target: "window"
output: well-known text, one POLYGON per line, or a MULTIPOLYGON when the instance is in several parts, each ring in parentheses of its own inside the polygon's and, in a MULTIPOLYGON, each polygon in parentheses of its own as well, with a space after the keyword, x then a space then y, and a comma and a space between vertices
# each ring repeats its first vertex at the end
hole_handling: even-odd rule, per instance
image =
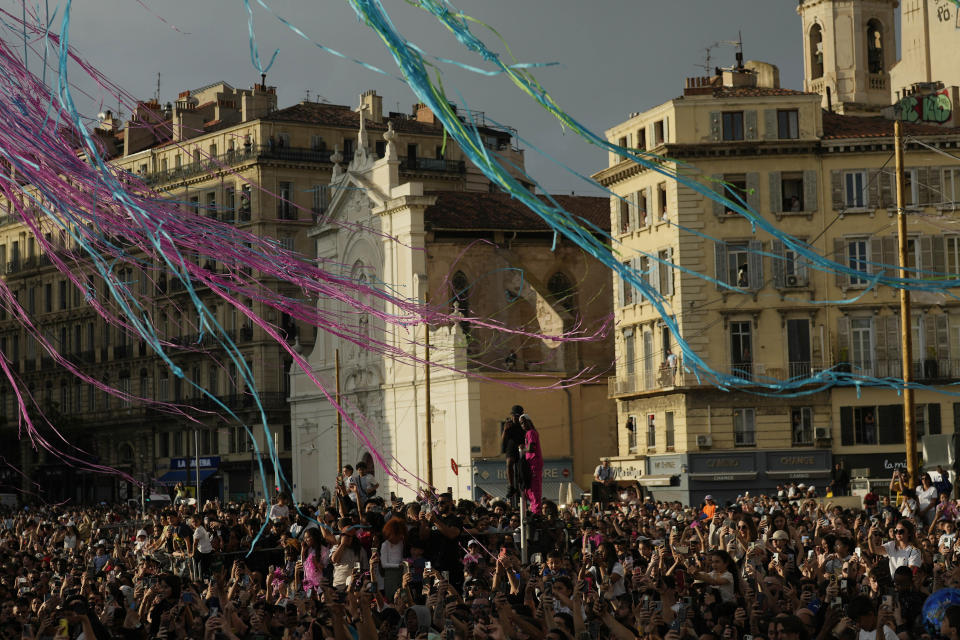
POLYGON ((206 194, 205 207, 205 213, 210 218, 216 219, 218 216, 216 192, 211 191, 206 194))
MULTIPOLYGON (((621 298, 622 306, 628 306, 634 304, 634 288, 625 277, 621 276, 621 298)), ((627 260, 622 263, 626 272, 628 273, 632 271, 631 261, 627 260)))
POLYGON ((291 252, 295 250, 294 246, 294 242, 295 238, 292 236, 282 236, 279 240, 281 247, 286 250, 291 252))
POLYGON ((630 223, 630 201, 626 198, 619 200, 619 225, 620 233, 623 234, 629 233, 631 228, 630 223))
POLYGON ((173 442, 174 440, 173 448, 174 456, 179 457, 184 455, 184 431, 177 431, 173 433, 173 442))
POLYGON ((647 211, 648 205, 647 190, 641 190, 636 192, 636 214, 637 219, 636 224, 638 228, 642 228, 648 226, 648 220, 647 211))
POLYGON ((200 455, 211 455, 211 429, 203 429, 200 434, 200 455))
POLYGON ((647 445, 648 449, 656 447, 656 435, 655 414, 647 414, 647 445))
POLYGON ((223 220, 227 222, 233 222, 234 218, 236 202, 236 192, 234 187, 227 187, 225 190, 225 194, 223 212, 223 220))
POLYGON ((638 421, 637 416, 632 415, 627 417, 626 427, 628 443, 628 450, 631 452, 636 452, 638 444, 637 442, 638 436, 638 421))
POLYGON ((956 205, 960 203, 960 168, 945 168, 942 173, 943 201, 944 203, 956 205))
POLYGON ((624 350, 624 368, 626 375, 631 376, 635 373, 635 362, 636 358, 634 330, 632 328, 623 330, 624 350))
POLYGON ((643 332, 643 361, 644 389, 652 389, 654 384, 656 361, 656 355, 654 352, 654 341, 652 331, 648 330, 643 332))
POLYGON ((121 373, 119 380, 119 389, 122 394, 120 401, 121 406, 126 407, 132 406, 130 398, 131 392, 131 385, 129 372, 121 373))
POLYGON ((170 434, 167 432, 162 432, 158 434, 159 447, 158 445, 159 453, 159 457, 164 458, 170 457, 169 436, 170 434))
POLYGON ((248 221, 251 210, 251 186, 246 184, 241 187, 240 206, 240 214, 246 214, 246 218, 248 221))
POLYGON ((661 295, 666 296, 674 295, 674 269, 670 266, 672 263, 672 249, 660 250, 657 255, 659 264, 657 270, 659 276, 658 289, 661 295))
POLYGON ((823 42, 822 27, 818 24, 814 24, 810 31, 809 38, 809 46, 811 79, 818 79, 823 77, 824 73, 823 46, 823 42))
POLYGON ((795 446, 804 446, 813 444, 813 429, 812 408, 809 407, 791 408, 791 421, 792 443, 795 446))
POLYGON ((572 316, 576 314, 576 307, 574 297, 575 291, 571 282, 563 272, 557 272, 548 280, 547 287, 553 303, 557 305, 572 316))
POLYGON ((642 126, 637 133, 637 148, 640 150, 647 150, 646 129, 642 126))
POLYGON ((167 372, 162 372, 158 380, 158 384, 157 393, 159 401, 169 401, 169 378, 167 372))
POLYGON ((290 451, 292 448, 292 432, 291 425, 287 424, 282 427, 282 451, 290 451))
MULTIPOLYGON (((847 259, 849 268, 855 271, 867 274, 869 273, 868 253, 868 245, 869 241, 866 239, 847 239, 847 259)), ((852 286, 865 286, 868 280, 864 277, 849 275, 849 284, 852 286)))
POLYGON ((278 182, 278 217, 282 219, 296 219, 296 211, 292 201, 292 183, 288 182, 278 182))
POLYGON ((919 186, 916 169, 904 169, 904 186, 903 193, 904 207, 915 207, 922 206, 919 200, 919 186))
POLYGON ((960 236, 950 235, 945 238, 946 254, 946 265, 947 273, 955 274, 960 272, 960 236))
POLYGON ((867 177, 866 172, 861 171, 844 172, 844 204, 846 208, 861 209, 866 208, 867 204, 867 177))
POLYGON ((318 216, 326 211, 328 204, 328 185, 314 185, 312 192, 313 201, 312 205, 313 213, 318 216))
POLYGON ((800 212, 805 210, 804 205, 804 182, 802 173, 783 173, 781 177, 782 212, 800 212))
POLYGON ((53 292, 51 283, 46 283, 44 286, 45 299, 44 302, 44 308, 45 312, 52 312, 53 308, 53 292))
POLYGON ((281 148, 290 148, 290 138, 289 133, 283 132, 278 134, 278 146, 281 148))
POLYGON ((318 135, 311 135, 311 150, 316 151, 322 151, 326 150, 326 144, 322 136, 318 135))
POLYGON ((883 32, 881 23, 875 19, 870 19, 867 24, 867 30, 866 34, 867 44, 867 51, 868 73, 875 74, 883 73, 884 69, 883 32))
POLYGON ((752 379, 752 325, 750 321, 736 321, 730 323, 731 353, 731 374, 746 380, 752 379))
POLYGON ((939 402, 929 404, 919 404, 915 405, 915 434, 918 439, 926 435, 936 435, 941 434, 942 430, 939 402))
POLYGON ((854 429, 854 443, 859 444, 876 445, 878 440, 878 431, 875 416, 876 412, 874 407, 857 407, 853 409, 854 429))
MULTIPOLYGON (((748 188, 745 174, 727 174, 723 176, 727 198, 740 206, 747 207, 748 188)), ((734 215, 738 212, 728 208, 725 212, 728 215, 734 215)))
POLYGON ((66 310, 68 305, 68 297, 67 280, 59 280, 59 310, 66 310))
POLYGON ((741 110, 734 112, 723 112, 722 117, 722 122, 723 140, 730 141, 744 140, 744 114, 741 110))
POLYGON ((850 335, 851 347, 849 361, 855 372, 864 375, 872 375, 873 333, 873 318, 850 318, 850 335))
POLYGON ((665 412, 665 444, 667 449, 670 450, 675 447, 675 437, 674 416, 674 412, 670 411, 665 412))
POLYGON ((667 200, 667 187, 665 182, 662 182, 657 185, 657 196, 658 218, 661 221, 666 220, 667 216, 668 201, 667 200))
POLYGON ((798 116, 798 111, 795 109, 791 110, 777 110, 778 126, 778 137, 781 139, 795 139, 799 138, 798 116))
POLYGON ((740 288, 750 288, 749 270, 750 252, 748 243, 729 243, 727 246, 727 263, 728 269, 726 281, 727 283, 740 288))
POLYGON ((200 207, 200 202, 199 197, 191 197, 189 200, 188 211, 195 215, 199 215, 200 207))
POLYGON ((755 421, 755 409, 738 408, 733 410, 734 442, 735 446, 756 446, 755 421))
POLYGON ((654 146, 658 146, 665 143, 667 140, 667 136, 665 120, 659 120, 654 123, 654 146))

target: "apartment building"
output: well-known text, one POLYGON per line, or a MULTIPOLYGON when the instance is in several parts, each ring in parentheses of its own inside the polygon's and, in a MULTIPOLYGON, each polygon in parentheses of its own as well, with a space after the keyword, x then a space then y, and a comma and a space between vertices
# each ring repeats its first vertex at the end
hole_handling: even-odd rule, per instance
MULTIPOLYGON (((453 144, 444 144, 442 128, 428 110, 415 106, 412 113, 382 113, 382 98, 371 90, 360 97, 360 108, 306 101, 279 110, 275 88, 261 83, 242 90, 221 82, 180 94, 175 103, 141 102, 125 124, 111 112, 104 113, 95 132, 111 164, 134 175, 193 214, 208 216, 312 256, 315 248, 307 233, 327 212, 334 151, 353 154, 361 112, 370 131, 383 132, 391 125, 402 153, 397 172, 436 189, 489 191, 489 184, 453 144)), ((181 405, 196 421, 175 417, 101 393, 58 368, 16 321, 0 311, 0 348, 44 412, 77 450, 70 454, 128 472, 135 479, 153 484, 196 483, 198 456, 203 495, 239 499, 272 493, 275 473, 268 463, 266 488, 261 481, 255 452, 243 427, 216 414, 216 404, 176 375, 137 338, 101 321, 80 292, 53 266, 21 222, 6 216, 0 224, 0 257, 7 282, 56 348, 97 379, 123 391, 181 405)), ((260 414, 235 369, 203 334, 181 282, 153 272, 138 284, 161 336, 194 348, 174 355, 174 362, 194 381, 227 405, 253 430, 261 452, 266 450, 260 414)), ((198 292, 237 345, 254 376, 285 474, 291 478, 292 431, 288 404, 290 355, 242 315, 202 288, 198 292)), ((6 458, 39 484, 45 500, 100 501, 140 496, 134 486, 109 475, 91 473, 32 446, 18 435, 18 419, 12 391, 6 384, 0 387, 0 406, 6 450, 20 454, 6 458)), ((309 349, 316 338, 314 328, 298 326, 290 318, 248 300, 254 312, 277 326, 298 349, 309 349)), ((519 162, 522 152, 509 145, 509 131, 480 128, 498 151, 519 162)), ((288 284, 263 280, 262 274, 252 274, 267 286, 296 297, 288 284)), ((224 268, 210 255, 202 265, 211 270, 224 268)), ((371 154, 384 154, 384 141, 371 148, 371 154)), ((91 282, 105 296, 103 284, 96 276, 91 282)))

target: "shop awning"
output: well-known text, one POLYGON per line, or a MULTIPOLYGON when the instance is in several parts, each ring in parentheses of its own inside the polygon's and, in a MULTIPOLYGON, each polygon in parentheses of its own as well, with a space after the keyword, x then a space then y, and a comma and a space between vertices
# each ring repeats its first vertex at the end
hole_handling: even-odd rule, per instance
POLYGON ((671 486, 672 484, 673 475, 649 475, 640 477, 637 481, 641 486, 650 487, 656 487, 671 486))
MULTIPOLYGON (((189 485, 196 483, 196 471, 192 469, 183 469, 179 470, 173 470, 169 471, 156 480, 157 484, 168 486, 172 486, 180 482, 189 485)), ((216 473, 217 469, 200 469, 199 474, 201 483, 210 476, 216 473)))

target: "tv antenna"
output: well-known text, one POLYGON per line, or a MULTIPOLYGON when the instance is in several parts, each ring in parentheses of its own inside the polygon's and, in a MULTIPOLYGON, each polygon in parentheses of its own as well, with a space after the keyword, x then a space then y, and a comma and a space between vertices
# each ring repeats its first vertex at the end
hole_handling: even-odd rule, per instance
POLYGON ((736 56, 737 68, 743 67, 743 49, 742 34, 738 30, 738 40, 734 41, 730 40, 726 40, 718 41, 704 48, 705 53, 704 64, 700 65, 695 65, 704 69, 705 73, 709 75, 716 69, 711 64, 713 49, 723 46, 733 46, 737 47, 736 56))

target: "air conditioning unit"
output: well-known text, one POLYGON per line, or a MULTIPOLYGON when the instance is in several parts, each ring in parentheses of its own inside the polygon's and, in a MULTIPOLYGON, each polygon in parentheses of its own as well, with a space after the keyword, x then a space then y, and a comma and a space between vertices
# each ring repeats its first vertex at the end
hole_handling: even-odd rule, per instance
POLYGON ((786 275, 786 287, 797 287, 801 285, 800 279, 795 275, 786 275))
POLYGON ((820 440, 830 440, 832 436, 829 428, 825 427, 816 427, 815 430, 815 439, 820 440))
POLYGON ((701 448, 708 448, 712 446, 712 435, 697 435, 697 446, 701 448))

